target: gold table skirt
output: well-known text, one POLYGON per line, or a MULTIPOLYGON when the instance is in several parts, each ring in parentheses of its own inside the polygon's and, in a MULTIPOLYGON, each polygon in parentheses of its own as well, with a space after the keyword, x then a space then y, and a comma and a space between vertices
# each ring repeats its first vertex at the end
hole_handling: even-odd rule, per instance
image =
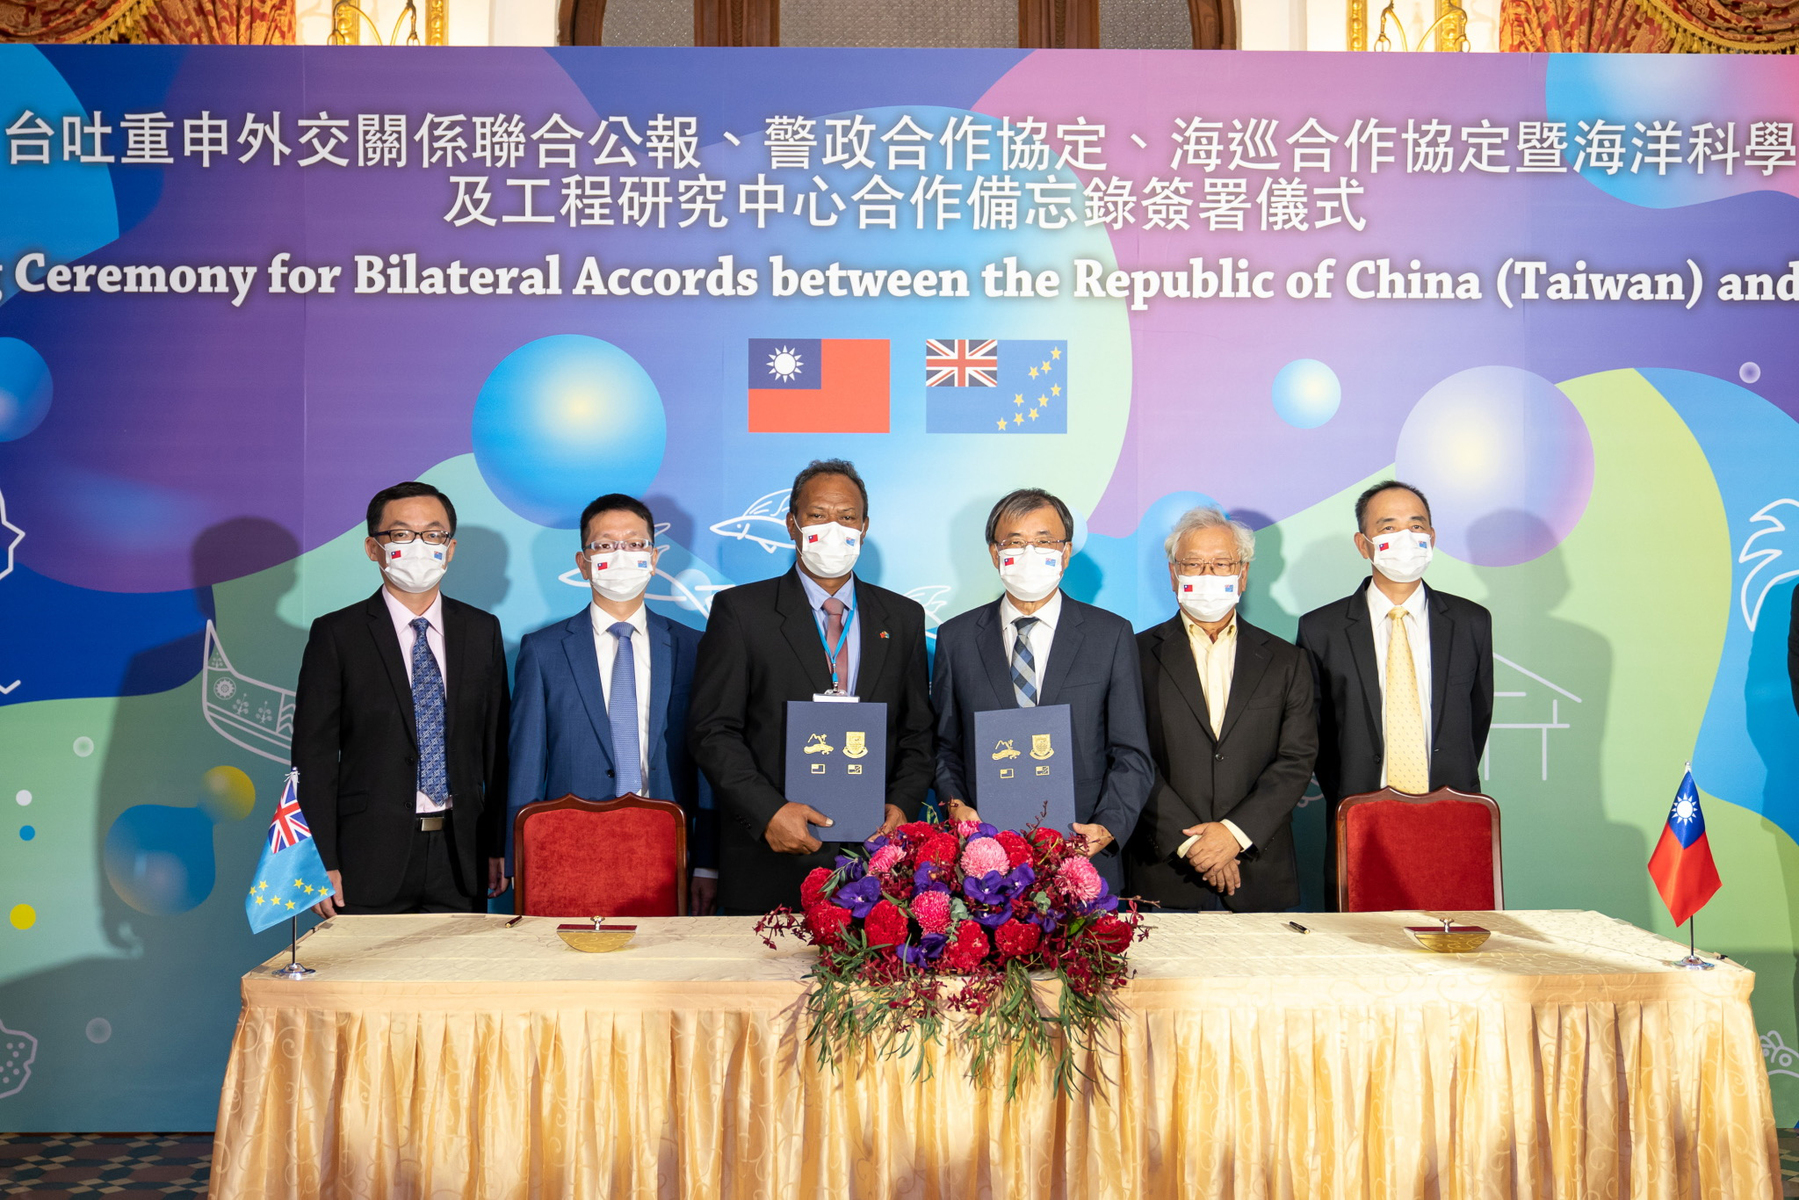
POLYGON ((1268 916, 1164 916, 1135 951, 1123 1025, 1082 1064, 1100 1082, 1066 1098, 1039 1075, 1014 1098, 969 1084, 954 1051, 933 1051, 922 1072, 911 1059, 865 1059, 821 1068, 805 1042, 804 949, 765 950, 741 918, 646 920, 629 951, 585 956, 561 947, 551 921, 456 917, 336 918, 301 945, 318 975, 296 983, 252 972, 223 1090, 213 1165, 213 1197, 971 1197, 1620 1198, 1770 1198, 1779 1193, 1774 1118, 1749 1002, 1753 974, 1729 962, 1702 973, 1667 968, 1683 947, 1595 913, 1463 914, 1497 931, 1482 953, 1441 957, 1413 948, 1400 929, 1420 914, 1309 915, 1307 936, 1268 916))

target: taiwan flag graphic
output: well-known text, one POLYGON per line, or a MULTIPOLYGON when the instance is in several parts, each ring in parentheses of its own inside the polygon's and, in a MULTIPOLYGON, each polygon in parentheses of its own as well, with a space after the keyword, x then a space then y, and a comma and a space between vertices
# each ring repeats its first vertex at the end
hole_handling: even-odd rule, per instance
POLYGON ((933 339, 925 342, 926 431, 930 433, 1059 434, 1068 432, 1068 343, 1064 340, 933 339))
POLYGON ((1711 899, 1721 886, 1706 834, 1700 799, 1688 764, 1665 825, 1648 865, 1648 870, 1676 925, 1684 924, 1711 899))
POLYGON ((748 432, 847 433, 885 433, 889 431, 890 387, 888 340, 882 339, 750 339, 748 343, 748 432))

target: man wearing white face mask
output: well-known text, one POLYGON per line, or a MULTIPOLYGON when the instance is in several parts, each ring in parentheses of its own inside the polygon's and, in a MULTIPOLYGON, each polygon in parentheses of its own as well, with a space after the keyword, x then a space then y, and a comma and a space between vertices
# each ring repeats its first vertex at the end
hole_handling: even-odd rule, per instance
POLYGON ((1301 900, 1290 818, 1311 777, 1317 746, 1310 666, 1300 649, 1252 625, 1237 614, 1255 551, 1254 533, 1216 508, 1202 507, 1186 512, 1164 543, 1178 611, 1174 618, 1137 635, 1151 750, 1158 776, 1127 852, 1129 891, 1173 911, 1278 911, 1293 908, 1301 900))
POLYGON ((1072 831, 1085 837, 1088 855, 1115 893, 1125 886, 1119 845, 1131 837, 1152 782, 1137 652, 1130 624, 1119 616, 1063 595, 1061 578, 1072 553, 1073 516, 1062 501, 1042 489, 1019 489, 999 500, 985 526, 988 549, 1006 592, 1000 599, 944 622, 938 631, 932 690, 938 728, 937 795, 955 817, 965 815, 972 773, 967 765, 977 712, 1036 705, 1068 704, 1072 729, 1076 819, 1072 831))
MULTIPOLYGON (((690 913, 709 915, 717 890, 717 816, 688 748, 688 708, 700 632, 648 610, 644 597, 660 556, 651 510, 635 497, 616 493, 598 497, 583 511, 576 566, 591 588, 590 602, 579 614, 526 636, 520 643, 512 710, 509 793, 513 817, 526 804, 569 794, 600 801, 631 793, 679 802, 690 814, 690 913)), ((508 816, 506 859, 510 876, 512 818, 508 816)))
MULTIPOLYGON (((1429 502, 1417 488, 1391 479, 1371 485, 1356 501, 1356 549, 1373 565, 1371 574, 1352 595, 1319 608, 1300 618, 1297 641, 1313 661, 1318 696, 1319 752, 1316 773, 1327 802, 1327 829, 1334 836, 1335 806, 1342 798, 1388 787, 1418 795, 1446 786, 1471 793, 1480 791, 1478 768, 1490 727, 1493 702, 1492 614, 1479 604, 1429 587, 1421 582, 1435 549, 1429 502)), ((1327 852, 1327 873, 1334 874, 1334 853, 1327 852)))
POLYGON ((319 915, 478 911, 504 888, 500 825, 506 813, 506 733, 509 699, 501 625, 491 614, 441 595, 438 588, 455 555, 456 513, 448 497, 429 484, 408 481, 378 492, 367 507, 365 554, 382 569, 383 585, 371 598, 316 619, 303 656, 295 704, 292 749, 301 806, 335 890, 314 907, 319 915))

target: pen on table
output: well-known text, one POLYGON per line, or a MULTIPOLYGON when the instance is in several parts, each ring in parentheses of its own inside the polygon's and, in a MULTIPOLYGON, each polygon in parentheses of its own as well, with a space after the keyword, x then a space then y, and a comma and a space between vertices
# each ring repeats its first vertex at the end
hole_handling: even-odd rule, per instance
POLYGON ((525 914, 518 914, 505 923, 505 928, 510 928, 518 924, 523 918, 525 914))
POLYGON ((1304 934, 1309 933, 1309 928, 1292 921, 1285 922, 1287 927, 1299 933, 1304 934))

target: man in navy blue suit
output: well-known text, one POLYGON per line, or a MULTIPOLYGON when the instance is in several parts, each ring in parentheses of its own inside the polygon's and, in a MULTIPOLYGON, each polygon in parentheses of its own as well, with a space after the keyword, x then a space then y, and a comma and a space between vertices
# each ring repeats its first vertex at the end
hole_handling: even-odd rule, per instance
MULTIPOLYGON (((704 916, 713 910, 717 886, 717 816, 687 747, 687 715, 699 632, 649 611, 643 600, 661 550, 655 547, 653 514, 641 501, 623 494, 607 494, 590 503, 581 516, 582 544, 575 563, 592 588, 592 602, 579 614, 524 637, 519 650, 511 728, 510 800, 513 817, 524 804, 571 794, 597 801, 630 793, 680 802, 690 817, 691 913, 704 916)), ((512 819, 507 822, 507 873, 511 873, 512 819)))
POLYGON ((973 799, 968 761, 977 712, 1034 705, 1069 704, 1074 743, 1076 832, 1085 837, 1090 859, 1115 892, 1124 887, 1120 847, 1129 840, 1150 792, 1153 778, 1138 654, 1133 628, 1123 617, 1063 595, 1059 584, 1072 552, 1073 518, 1063 501, 1040 489, 1019 489, 999 500, 986 525, 986 539, 1006 595, 945 622, 938 630, 932 685, 938 744, 935 790, 954 816, 964 815, 964 802, 973 799))

